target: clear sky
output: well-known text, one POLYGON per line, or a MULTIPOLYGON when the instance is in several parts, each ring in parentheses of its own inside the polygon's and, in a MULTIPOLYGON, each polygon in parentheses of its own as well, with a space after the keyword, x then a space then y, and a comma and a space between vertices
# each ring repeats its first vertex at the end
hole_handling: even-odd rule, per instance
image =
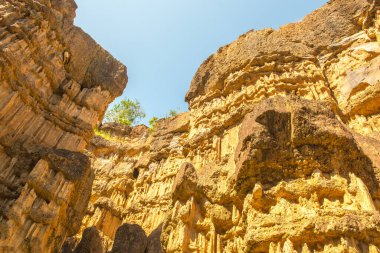
POLYGON ((76 0, 78 6, 76 24, 82 28, 115 57, 127 66, 128 70, 129 82, 121 98, 126 97, 140 101, 147 115, 143 123, 147 123, 152 116, 163 117, 172 109, 187 110, 187 104, 184 99, 192 78, 200 64, 220 47, 232 42, 240 35, 252 29, 257 30, 270 27, 277 28, 287 23, 299 21, 307 14, 324 4, 327 0, 196 0, 76 0))

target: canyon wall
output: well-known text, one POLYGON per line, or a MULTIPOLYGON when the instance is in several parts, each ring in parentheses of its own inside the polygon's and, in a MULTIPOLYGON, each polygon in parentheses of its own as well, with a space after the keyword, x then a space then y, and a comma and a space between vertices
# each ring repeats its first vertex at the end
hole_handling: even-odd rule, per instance
POLYGON ((0 186, 0 252, 107 252, 285 252, 380 252, 380 212, 380 2, 376 0, 332 0, 297 23, 287 25, 277 30, 250 31, 209 57, 198 69, 186 97, 190 110, 175 117, 161 119, 152 130, 144 126, 128 127, 107 123, 99 128, 106 135, 92 138, 93 130, 101 120, 109 103, 122 93, 127 81, 126 68, 105 51, 80 29, 73 25, 76 6, 72 0, 0 0, 0 186))
POLYGON ((122 93, 127 81, 126 68, 111 56, 79 28, 73 25, 76 6, 73 0, 0 0, 0 195, 0 252, 58 252, 66 238, 77 233, 89 201, 94 175, 89 159, 83 152, 93 134, 93 129, 102 118, 109 103, 122 93))
MULTIPOLYGON (((67 241, 66 252, 71 252, 79 241, 82 232, 96 231, 96 236, 83 238, 80 245, 90 241, 103 246, 102 252, 129 252, 119 243, 125 224, 138 224, 147 234, 131 244, 141 245, 135 252, 303 252, 380 252, 380 190, 380 15, 380 2, 376 0, 332 0, 297 23, 289 24, 277 30, 251 31, 239 37, 235 42, 220 49, 200 66, 186 96, 190 111, 178 116, 160 120, 152 130, 142 126, 130 128, 112 124, 103 125, 101 129, 108 135, 108 140, 98 136, 93 139, 88 149, 95 172, 95 177, 90 203, 82 223, 81 233, 67 241)), ((126 238, 134 238, 130 233, 126 238)))

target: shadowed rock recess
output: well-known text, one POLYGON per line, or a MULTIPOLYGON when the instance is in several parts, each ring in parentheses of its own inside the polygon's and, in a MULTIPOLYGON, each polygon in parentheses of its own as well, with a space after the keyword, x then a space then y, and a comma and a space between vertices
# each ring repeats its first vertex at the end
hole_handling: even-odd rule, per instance
POLYGON ((205 61, 196 73, 186 97, 190 110, 175 117, 160 120, 153 130, 145 126, 127 127, 116 124, 103 124, 99 129, 109 134, 92 138, 93 129, 101 120, 108 103, 121 94, 127 80, 126 69, 73 24, 75 3, 68 0, 0 0, 0 219, 0 252, 41 252, 84 253, 129 252, 133 253, 190 252, 223 253, 258 252, 283 253, 380 252, 380 0, 332 0, 300 21, 275 30, 250 31, 219 50, 205 61))

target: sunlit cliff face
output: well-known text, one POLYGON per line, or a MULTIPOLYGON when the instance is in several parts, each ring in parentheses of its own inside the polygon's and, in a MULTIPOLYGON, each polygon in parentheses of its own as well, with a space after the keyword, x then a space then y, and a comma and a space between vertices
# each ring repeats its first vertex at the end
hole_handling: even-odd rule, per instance
POLYGON ((89 201, 94 174, 87 156, 81 154, 92 136, 94 127, 102 116, 107 106, 115 97, 120 95, 127 82, 126 68, 105 51, 80 29, 72 25, 76 7, 74 1, 20 1, 2 0, 0 7, 0 130, 0 252, 58 252, 66 237, 77 233, 89 201))
POLYGON ((146 231, 149 252, 184 252, 378 252, 379 214, 379 126, 376 94, 378 50, 378 2, 356 1, 333 1, 305 18, 302 22, 288 25, 277 31, 269 30, 247 33, 231 44, 219 50, 202 64, 194 78, 186 98, 190 106, 189 112, 159 121, 155 131, 136 129, 139 135, 114 136, 110 141, 94 139, 90 148, 96 175, 89 211, 83 222, 82 229, 95 225, 103 239, 104 249, 112 249, 117 228, 124 223, 137 223, 146 231), (160 240, 159 246, 149 246, 149 241, 160 240), (133 176, 136 169, 139 173, 137 178, 133 176))
POLYGON ((99 252, 287 252, 379 252, 380 242, 379 188, 380 170, 379 49, 379 2, 363 0, 333 0, 298 23, 290 24, 276 31, 269 29, 245 34, 207 59, 196 73, 186 97, 190 111, 177 116, 160 120, 154 130, 141 126, 119 130, 117 124, 103 125, 110 133, 109 141, 98 136, 92 138, 93 129, 102 117, 107 106, 124 88, 127 80, 126 69, 73 24, 75 5, 72 1, 7 1, 1 2, 0 74, 0 252, 78 252, 95 249, 99 252))

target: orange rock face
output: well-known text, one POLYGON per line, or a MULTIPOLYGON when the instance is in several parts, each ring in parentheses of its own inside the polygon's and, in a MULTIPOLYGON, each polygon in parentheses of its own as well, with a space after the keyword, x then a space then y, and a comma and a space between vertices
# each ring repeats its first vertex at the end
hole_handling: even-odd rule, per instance
MULTIPOLYGON (((111 250, 117 229, 124 223, 136 223, 153 237, 160 233, 160 247, 156 246, 150 252, 315 252, 379 252, 380 220, 380 169, 380 145, 379 54, 380 1, 354 0, 333 0, 301 21, 276 30, 251 31, 219 50, 202 64, 195 76, 186 97, 189 104, 189 112, 160 121, 154 130, 147 131, 135 130, 141 135, 131 135, 132 130, 120 135, 120 127, 105 127, 111 134, 110 141, 95 137, 90 148, 95 175, 90 205, 82 224, 82 230, 95 225, 103 239, 104 251, 111 250)), ((156 241, 148 239, 148 245, 156 241)))
POLYGON ((62 252, 195 252, 261 252, 282 253, 380 252, 380 92, 380 2, 376 0, 333 0, 301 21, 275 30, 251 31, 217 52, 204 62, 196 73, 186 97, 190 112, 160 120, 154 129, 138 126, 133 128, 112 124, 102 125, 101 130, 107 132, 108 140, 98 136, 91 139, 93 129, 114 97, 120 95, 127 80, 125 68, 110 56, 78 28, 72 26, 75 4, 70 1, 1 1, 2 27, 0 41, 0 155, 2 159, 0 174, 0 252, 57 252, 67 237, 62 252))
POLYGON ((92 183, 94 176, 88 157, 82 154, 93 133, 93 128, 102 117, 107 106, 115 97, 121 94, 127 81, 126 68, 113 58, 80 29, 73 25, 76 6, 72 0, 23 1, 4 0, 0 2, 0 174, 0 252, 57 252, 67 236, 75 234, 79 228, 90 197, 92 183))

